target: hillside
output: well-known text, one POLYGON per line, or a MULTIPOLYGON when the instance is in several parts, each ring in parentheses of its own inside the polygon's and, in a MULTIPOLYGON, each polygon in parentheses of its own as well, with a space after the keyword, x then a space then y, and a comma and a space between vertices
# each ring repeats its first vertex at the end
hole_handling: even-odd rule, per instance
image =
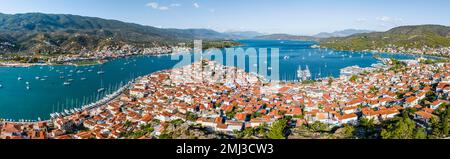
POLYGON ((409 49, 420 49, 426 46, 433 48, 446 47, 450 47, 450 27, 438 25, 420 25, 416 26, 407 26, 397 27, 385 32, 379 32, 358 34, 347 37, 321 39, 321 46, 330 48, 334 48, 340 50, 374 50, 382 48, 393 48, 391 47, 399 48, 401 47, 409 49))
POLYGON ((0 14, 0 53, 14 53, 18 52, 25 53, 66 53, 75 52, 83 49, 94 50, 100 50, 106 48, 112 48, 116 49, 126 45, 141 46, 146 47, 156 45, 164 45, 173 43, 190 41, 194 39, 203 39, 207 40, 228 39, 227 35, 212 30, 204 29, 164 29, 136 24, 123 22, 115 20, 109 20, 98 18, 73 15, 59 14, 26 13, 28 14, 0 14))
POLYGON ((322 32, 315 35, 314 36, 314 37, 323 38, 340 37, 345 37, 357 34, 365 33, 369 33, 374 31, 367 30, 351 29, 346 29, 346 30, 331 32, 333 33, 322 32))
POLYGON ((272 35, 267 35, 259 36, 255 37, 255 39, 268 40, 293 40, 310 41, 315 41, 319 39, 319 38, 314 37, 310 36, 301 36, 285 34, 270 34, 272 35))

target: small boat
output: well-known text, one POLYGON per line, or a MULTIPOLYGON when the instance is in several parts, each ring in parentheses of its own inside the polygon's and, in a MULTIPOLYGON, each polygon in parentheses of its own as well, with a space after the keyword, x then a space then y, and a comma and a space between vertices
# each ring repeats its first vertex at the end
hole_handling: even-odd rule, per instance
POLYGON ((92 72, 94 70, 89 69, 88 72, 92 72))
POLYGON ((88 79, 86 78, 82 78, 79 80, 83 80, 81 81, 88 79))
POLYGON ((67 114, 71 114, 69 110, 65 109, 64 112, 67 114))
POLYGON ((272 70, 273 68, 272 67, 268 67, 268 70, 272 70))
POLYGON ((98 71, 97 74, 104 74, 106 72, 102 71, 98 71))
POLYGON ((37 80, 39 80, 41 78, 38 76, 34 78, 37 80))
POLYGON ((72 84, 69 82, 64 82, 63 85, 67 85, 65 86, 72 84))
POLYGON ((0 84, 0 88, 3 88, 3 86, 4 85, 0 84))
POLYGON ((75 80, 74 79, 69 79, 66 81, 70 82, 75 80))
POLYGON ((288 56, 284 56, 284 60, 288 60, 290 57, 288 56))
POLYGON ((44 78, 39 79, 42 81, 43 81, 47 80, 44 78))
POLYGON ((25 82, 26 86, 27 85, 31 84, 29 82, 25 82))
POLYGON ((31 89, 30 86, 26 86, 26 89, 29 90, 31 89))
POLYGON ((105 91, 105 88, 101 88, 96 91, 101 92, 105 91))
POLYGON ((24 79, 21 77, 16 78, 19 80, 20 80, 24 79))
POLYGON ((84 71, 79 70, 75 73, 79 74, 84 73, 84 71))

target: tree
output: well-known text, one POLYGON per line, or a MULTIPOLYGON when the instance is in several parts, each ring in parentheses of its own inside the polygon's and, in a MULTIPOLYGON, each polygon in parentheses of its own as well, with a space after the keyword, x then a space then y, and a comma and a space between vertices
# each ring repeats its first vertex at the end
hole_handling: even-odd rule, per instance
POLYGON ((425 129, 423 128, 420 128, 416 129, 414 136, 415 139, 426 139, 427 135, 425 129))
POLYGON ((287 120, 283 119, 276 121, 271 127, 268 134, 267 133, 268 138, 273 139, 285 139, 285 130, 287 126, 287 120))
POLYGON ((328 127, 328 125, 317 121, 315 122, 308 127, 314 131, 327 131, 328 127))
POLYGON ((392 122, 387 125, 387 127, 382 129, 381 133, 381 137, 384 139, 410 139, 414 138, 415 122, 409 118, 409 117, 406 111, 404 113, 403 111, 403 116, 401 117, 394 118, 392 122))
POLYGON ((346 124, 345 126, 344 124, 343 132, 343 136, 344 134, 345 138, 350 138, 354 136, 355 128, 351 125, 346 124))
POLYGON ((429 137, 429 138, 434 139, 436 139, 440 137, 442 133, 441 129, 441 125, 439 121, 440 120, 435 117, 432 117, 431 119, 431 123, 432 131, 430 136, 429 137))
POLYGON ((352 75, 350 79, 349 80, 349 81, 354 82, 358 79, 358 76, 356 75, 352 75))
POLYGON ((449 133, 449 125, 448 123, 450 112, 449 104, 448 106, 447 104, 445 112, 443 114, 441 119, 442 125, 443 136, 444 134, 446 137, 449 133))

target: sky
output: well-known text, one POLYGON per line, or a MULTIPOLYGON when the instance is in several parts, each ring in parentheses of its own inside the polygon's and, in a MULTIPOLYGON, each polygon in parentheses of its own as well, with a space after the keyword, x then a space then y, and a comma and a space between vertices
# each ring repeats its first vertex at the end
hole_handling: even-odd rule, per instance
POLYGON ((164 28, 206 28, 221 31, 256 31, 264 33, 285 33, 299 35, 311 35, 321 32, 330 32, 347 29, 364 29, 378 31, 384 31, 397 26, 406 25, 431 24, 450 25, 450 1, 444 0, 318 0, 0 0, 0 13, 10 14, 36 12, 62 14, 70 14, 105 18, 164 28))

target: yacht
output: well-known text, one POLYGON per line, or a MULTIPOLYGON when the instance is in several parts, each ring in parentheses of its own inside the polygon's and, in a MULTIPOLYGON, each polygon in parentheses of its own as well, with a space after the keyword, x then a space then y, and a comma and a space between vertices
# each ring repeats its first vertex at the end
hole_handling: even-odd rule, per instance
POLYGON ((105 88, 101 88, 96 91, 101 92, 105 91, 105 88))

